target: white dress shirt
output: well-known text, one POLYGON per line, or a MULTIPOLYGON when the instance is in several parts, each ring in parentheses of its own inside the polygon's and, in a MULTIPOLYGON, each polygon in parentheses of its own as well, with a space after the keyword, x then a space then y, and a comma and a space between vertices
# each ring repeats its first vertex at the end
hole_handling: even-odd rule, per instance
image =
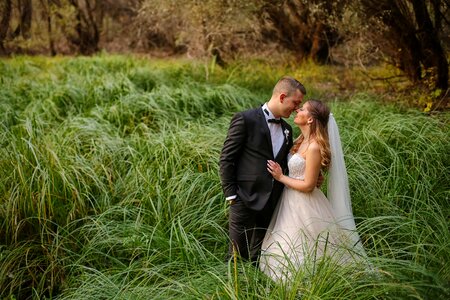
POLYGON ((284 136, 281 124, 271 123, 267 121, 270 119, 275 119, 274 115, 272 113, 268 107, 266 102, 262 107, 263 112, 270 131, 271 137, 273 154, 274 158, 275 158, 284 142, 285 136, 284 136))

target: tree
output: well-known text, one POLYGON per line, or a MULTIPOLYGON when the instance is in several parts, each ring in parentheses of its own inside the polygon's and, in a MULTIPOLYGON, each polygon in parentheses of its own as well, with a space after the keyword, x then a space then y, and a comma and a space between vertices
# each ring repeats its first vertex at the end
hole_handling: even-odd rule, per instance
POLYGON ((251 0, 247 1, 233 0, 144 0, 139 11, 138 22, 140 36, 147 48, 162 48, 173 53, 179 53, 183 51, 188 51, 189 55, 203 57, 214 56, 218 64, 226 64, 223 60, 225 55, 231 56, 236 54, 242 49, 255 49, 259 47, 249 47, 257 38, 258 34, 257 21, 257 14, 260 0, 251 0))
POLYGON ((50 52, 52 56, 56 55, 56 49, 55 49, 53 33, 52 26, 52 13, 51 15, 52 0, 40 0, 41 5, 44 11, 47 25, 47 30, 49 42, 49 46, 50 52))
POLYGON ((10 0, 5 0, 1 6, 0 5, 1 10, 0 31, 0 54, 5 54, 6 50, 4 46, 4 41, 7 35, 9 27, 10 19, 11 19, 12 1, 10 0))
POLYGON ((282 2, 272 1, 265 1, 261 8, 262 20, 262 32, 265 39, 276 42, 295 53, 301 59, 310 58, 319 63, 325 63, 329 61, 329 49, 341 41, 338 31, 332 25, 333 20, 340 17, 346 4, 345 0, 332 1, 316 0, 307 2, 298 0, 287 0, 282 2))
POLYGON ((18 6, 20 13, 20 17, 19 22, 16 28, 12 34, 12 38, 14 38, 20 35, 25 39, 29 39, 31 37, 31 33, 30 33, 32 21, 33 12, 33 8, 32 1, 30 0, 19 0, 18 2, 18 6))
POLYGON ((420 83, 427 86, 431 89, 441 91, 441 94, 445 94, 448 88, 448 63, 442 42, 442 34, 444 23, 449 24, 445 14, 450 9, 447 1, 434 0, 430 1, 416 0, 381 0, 377 1, 367 0, 360 0, 360 4, 357 8, 365 20, 370 24, 369 29, 374 37, 378 40, 381 51, 389 57, 394 65, 400 69, 415 83, 420 83))
POLYGON ((49 7, 51 11, 51 6, 56 6, 55 15, 58 20, 58 24, 69 43, 78 48, 78 53, 85 55, 90 55, 100 50, 99 47, 100 36, 105 9, 104 4, 105 0, 51 0, 49 3, 49 7))
POLYGON ((70 34, 66 37, 74 44, 77 45, 81 54, 88 55, 95 53, 99 50, 98 44, 100 39, 100 31, 103 18, 103 13, 102 0, 85 0, 82 2, 78 0, 69 0, 69 2, 75 9, 75 22, 74 26, 76 34, 70 34))

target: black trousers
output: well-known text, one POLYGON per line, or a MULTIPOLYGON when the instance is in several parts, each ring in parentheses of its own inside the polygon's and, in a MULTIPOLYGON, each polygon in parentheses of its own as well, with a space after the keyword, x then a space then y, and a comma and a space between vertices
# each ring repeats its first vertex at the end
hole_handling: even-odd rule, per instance
POLYGON ((228 258, 232 258, 235 250, 240 257, 253 262, 257 262, 259 257, 263 239, 269 226, 275 205, 274 201, 269 200, 265 207, 260 211, 256 211, 249 208, 238 198, 235 203, 230 206, 229 215, 229 237, 231 242, 229 247, 228 258))

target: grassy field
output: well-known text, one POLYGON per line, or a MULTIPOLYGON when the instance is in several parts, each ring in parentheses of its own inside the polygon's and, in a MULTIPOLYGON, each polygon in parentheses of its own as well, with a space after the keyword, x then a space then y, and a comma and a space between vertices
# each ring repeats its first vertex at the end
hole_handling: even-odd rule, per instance
POLYGON ((222 195, 218 173, 218 159, 230 118, 234 112, 259 105, 269 98, 273 84, 281 75, 288 73, 302 80, 309 91, 308 97, 324 97, 324 83, 353 80, 335 75, 333 67, 304 66, 287 68, 256 61, 232 65, 225 71, 213 65, 176 60, 158 60, 105 55, 89 58, 42 58, 18 57, 0 60, 0 291, 2 299, 339 299, 448 299, 450 295, 450 206, 450 126, 448 113, 427 115, 416 110, 383 102, 364 88, 341 99, 337 88, 335 98, 327 91, 328 101, 340 127, 349 176, 354 213, 365 248, 377 273, 372 274, 324 261, 314 267, 314 272, 299 271, 289 286, 273 283, 250 264, 244 262, 224 263, 227 246, 227 208, 222 195))

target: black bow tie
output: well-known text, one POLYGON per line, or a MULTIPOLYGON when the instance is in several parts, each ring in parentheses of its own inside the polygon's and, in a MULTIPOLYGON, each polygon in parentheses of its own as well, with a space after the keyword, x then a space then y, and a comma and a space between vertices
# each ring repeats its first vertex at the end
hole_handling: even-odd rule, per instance
MULTIPOLYGON (((267 120, 269 121, 267 122, 272 123, 279 124, 281 123, 281 119, 276 119, 272 118, 267 120)), ((269 113, 267 109, 264 109, 264 111, 267 115, 268 117, 269 115, 269 113)))
POLYGON ((271 123, 280 124, 281 123, 281 119, 268 119, 268 122, 271 123))

